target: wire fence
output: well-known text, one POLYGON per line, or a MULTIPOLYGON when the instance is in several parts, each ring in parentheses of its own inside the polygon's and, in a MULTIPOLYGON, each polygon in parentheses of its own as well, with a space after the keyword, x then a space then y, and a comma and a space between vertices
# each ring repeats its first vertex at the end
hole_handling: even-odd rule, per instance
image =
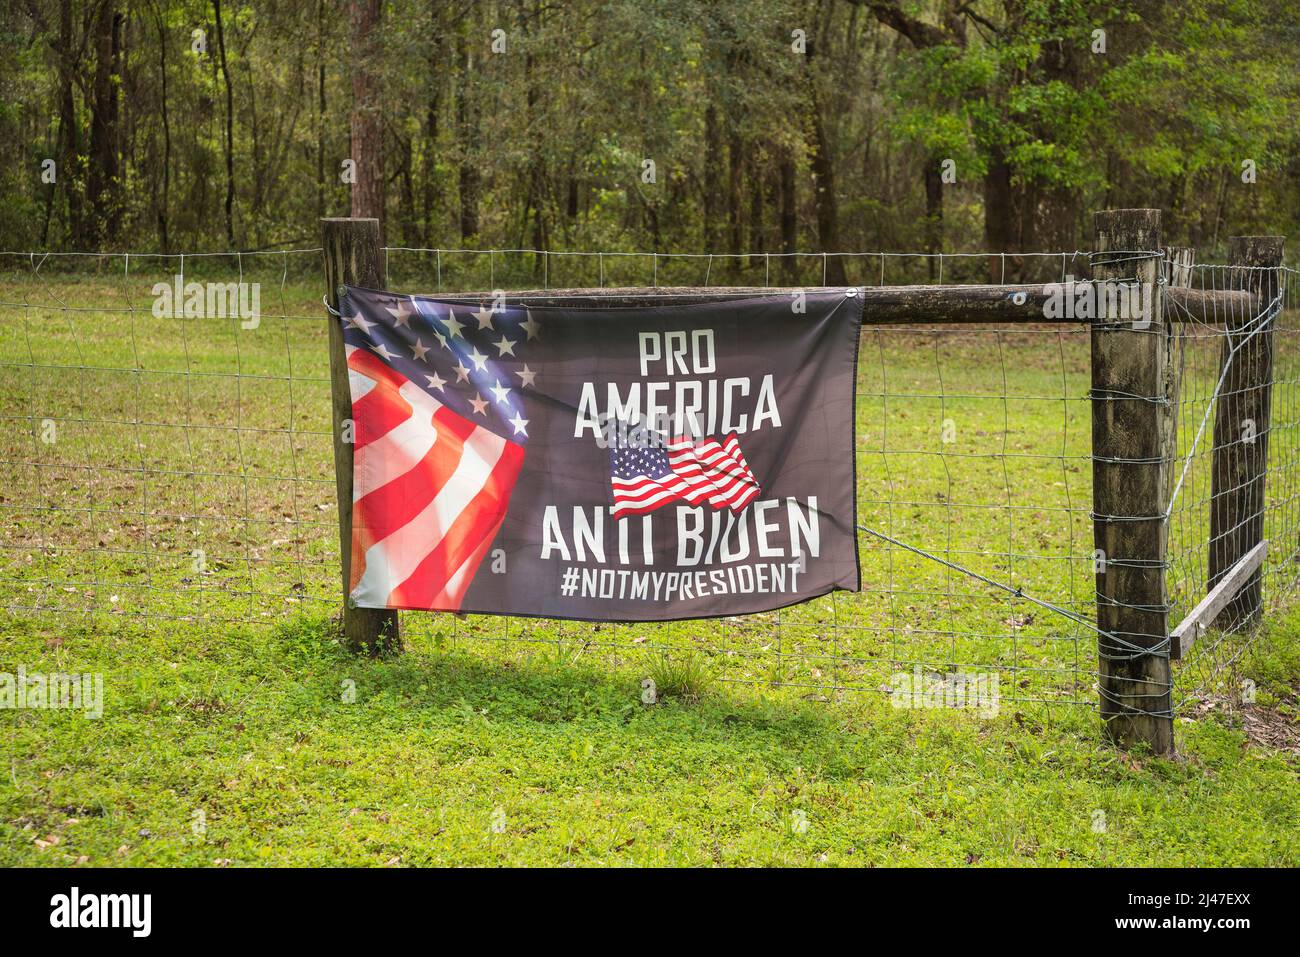
MULTIPOLYGON (((1177 445, 1171 470, 1175 482, 1169 507, 1169 561, 1167 577, 1171 627, 1187 617, 1216 581, 1215 553, 1242 551, 1234 546, 1253 522, 1261 522, 1268 553, 1261 574, 1266 619, 1293 602, 1300 579, 1300 395, 1296 394, 1300 370, 1300 316, 1294 269, 1282 268, 1278 288, 1266 294, 1257 314, 1238 321, 1243 332, 1231 337, 1226 330, 1231 317, 1218 310, 1206 316, 1188 314, 1172 326, 1176 392, 1177 445), (1250 420, 1257 388, 1235 382, 1232 373, 1266 335, 1272 340, 1268 350, 1271 414, 1267 423, 1250 420), (1226 508, 1227 498, 1243 499, 1242 462, 1258 455, 1264 462, 1264 494, 1240 512, 1226 508)), ((1174 711, 1193 712, 1219 691, 1229 690, 1229 700, 1238 701, 1249 692, 1250 682, 1236 668, 1251 645, 1268 632, 1248 617, 1234 614, 1232 605, 1197 642, 1174 676, 1174 711)), ((1191 286, 1214 291, 1241 288, 1257 269, 1202 264, 1191 269, 1191 286)))
MULTIPOLYGON (((340 603, 327 340, 318 249, 197 255, 0 253, 0 466, 0 580, 6 613, 35 627, 137 628, 268 624, 296 614, 331 615, 340 603)), ((410 642, 559 650, 631 663, 659 653, 702 655, 717 680, 785 685, 813 698, 852 692, 894 693, 899 674, 944 684, 974 673, 996 676, 1002 701, 1094 706, 1097 698, 1089 330, 1086 323, 865 327, 859 355, 856 460, 862 564, 863 589, 744 618, 652 624, 613 624, 403 613, 402 627, 410 642)), ((840 274, 850 284, 1061 282, 1089 275, 1089 254, 763 254, 565 253, 388 248, 389 287, 430 294, 485 289, 819 284, 840 274)), ((1171 625, 1204 596, 1208 583, 1215 406, 1234 398, 1220 389, 1225 322, 1215 315, 1173 325, 1180 382, 1173 470, 1182 479, 1169 514, 1171 625)), ((1284 270, 1284 299, 1277 304, 1274 394, 1263 514, 1270 549, 1262 586, 1270 611, 1292 599, 1300 573, 1296 552, 1300 350, 1291 270, 1284 270)), ((1178 708, 1190 709, 1226 680, 1259 630, 1242 625, 1206 635, 1177 674, 1178 708)), ((1224 266, 1199 266, 1181 280, 1194 288, 1223 289, 1232 282, 1224 266)))

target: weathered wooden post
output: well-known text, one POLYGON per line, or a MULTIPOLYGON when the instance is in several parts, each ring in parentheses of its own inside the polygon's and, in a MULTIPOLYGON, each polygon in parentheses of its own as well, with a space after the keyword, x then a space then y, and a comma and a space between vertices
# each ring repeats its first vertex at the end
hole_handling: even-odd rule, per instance
MULTIPOLYGON (((341 571, 344 598, 343 623, 345 644, 351 651, 379 655, 400 650, 397 612, 389 610, 352 607, 349 598, 350 583, 353 500, 353 453, 349 378, 341 322, 331 315, 328 320, 334 456, 339 524, 341 571)), ((339 310, 339 289, 344 284, 383 289, 385 281, 378 219, 366 218, 322 218, 324 268, 327 299, 335 310, 339 310)))
MULTIPOLYGON (((1215 411, 1208 588, 1212 588, 1263 541, 1265 492, 1273 384, 1274 320, 1269 308, 1280 289, 1283 236, 1232 237, 1230 241, 1228 281, 1231 288, 1256 292, 1259 305, 1254 309, 1236 309, 1228 312, 1220 363, 1226 370, 1215 411)), ((1216 628, 1229 629, 1256 621, 1262 608, 1262 574, 1257 566, 1214 621, 1216 628)))
POLYGON ((1098 308, 1091 330, 1094 533, 1096 563, 1100 709, 1108 736, 1123 747, 1145 742, 1158 754, 1173 752, 1173 733, 1166 580, 1168 527, 1164 514, 1171 488, 1171 433, 1174 425, 1170 360, 1171 339, 1166 333, 1159 209, 1101 211, 1095 215, 1095 255, 1092 269, 1098 308), (1117 309, 1127 291, 1129 310, 1117 309))

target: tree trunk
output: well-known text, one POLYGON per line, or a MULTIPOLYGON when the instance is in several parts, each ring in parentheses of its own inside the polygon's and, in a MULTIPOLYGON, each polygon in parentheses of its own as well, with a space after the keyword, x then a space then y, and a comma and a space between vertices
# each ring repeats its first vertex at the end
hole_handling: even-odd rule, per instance
MULTIPOLYGON (((61 183, 67 206, 67 228, 69 240, 73 248, 87 248, 82 186, 84 170, 81 129, 77 118, 74 93, 78 57, 72 19, 72 0, 61 0, 57 50, 59 85, 58 99, 59 117, 58 141, 56 155, 56 182, 51 188, 49 210, 53 208, 56 193, 61 183)), ((43 232, 42 246, 47 244, 49 211, 47 212, 47 222, 43 232)))
POLYGON ((169 229, 169 198, 170 184, 171 138, 168 99, 166 50, 167 45, 165 26, 161 11, 158 11, 157 27, 159 39, 160 102, 164 144, 162 164, 162 179, 161 192, 157 202, 157 221, 161 248, 164 253, 170 252, 169 229))
POLYGON ((400 200, 401 220, 399 233, 404 244, 414 246, 419 244, 418 214, 416 204, 414 178, 414 149, 415 137, 405 138, 397 137, 397 146, 399 150, 400 164, 399 170, 401 187, 400 200))
POLYGON ((750 162, 747 166, 749 175, 750 198, 750 221, 751 251, 755 254, 749 259, 751 268, 756 267, 767 249, 763 211, 765 204, 765 194, 766 181, 758 164, 750 162))
MULTIPOLYGON (((835 252, 839 250, 838 227, 838 207, 834 181, 834 170, 819 109, 814 97, 812 116, 813 148, 812 162, 815 188, 815 205, 818 229, 819 246, 823 252, 835 252)), ((845 285, 846 281, 843 263, 841 257, 830 257, 825 262, 825 283, 832 286, 845 285)))
POLYGON ((234 177, 233 150, 233 96, 224 40, 224 32, 220 0, 213 0, 213 5, 218 45, 219 61, 225 92, 226 109, 225 118, 225 144, 226 188, 224 210, 228 247, 234 249, 235 243, 233 223, 234 177))
POLYGON ((723 193, 722 174, 722 161, 723 147, 721 127, 716 108, 711 100, 705 111, 705 157, 703 206, 705 250, 710 253, 719 252, 721 229, 719 200, 723 193))
POLYGON ((105 2, 100 8, 95 27, 96 66, 94 78, 89 152, 90 166, 87 182, 87 195, 91 210, 91 245, 112 244, 116 240, 120 223, 118 122, 121 61, 121 36, 123 17, 111 2, 105 2))
POLYGON ((467 41, 463 36, 459 40, 461 68, 456 87, 457 135, 460 154, 458 177, 460 212, 460 229, 462 242, 479 233, 478 199, 479 172, 471 157, 472 144, 477 137, 476 120, 468 86, 470 77, 474 67, 474 60, 467 41))
POLYGON ((988 252, 988 274, 990 283, 1014 282, 1014 263, 1006 263, 1006 277, 1003 277, 1005 257, 997 254, 1013 252, 1016 216, 1014 207, 1010 167, 1000 150, 993 149, 991 153, 984 179, 985 247, 988 252))
MULTIPOLYGON (((535 21, 540 31, 542 8, 534 8, 531 17, 524 17, 522 26, 525 43, 524 74, 526 105, 525 123, 530 132, 531 145, 527 171, 528 183, 528 197, 524 211, 526 217, 532 210, 532 248, 538 250, 548 249, 549 241, 548 202, 544 161, 545 156, 540 111, 541 89, 536 77, 536 69, 529 24, 535 21)), ((541 279, 545 271, 543 257, 535 257, 533 262, 535 278, 541 279)))
POLYGON ((351 192, 351 215, 355 218, 377 218, 380 222, 381 238, 384 234, 384 208, 385 190, 383 144, 379 79, 372 67, 382 55, 379 44, 380 0, 350 0, 351 52, 351 73, 353 100, 350 123, 351 139, 351 156, 355 165, 355 179, 351 192))
MULTIPOLYGON (((728 142, 728 218, 730 251, 736 253, 745 251, 743 204, 743 163, 745 152, 740 136, 733 130, 728 142)), ((740 260, 728 260, 729 267, 739 269, 740 260)))
POLYGON ((926 162, 924 177, 926 204, 925 238, 927 254, 931 254, 927 260, 929 280, 933 283, 936 279, 938 261, 935 254, 942 253, 943 227, 943 184, 940 164, 943 158, 931 155, 926 162))
POLYGON ((317 177, 316 204, 318 218, 324 218, 326 201, 326 176, 325 169, 326 119, 327 109, 324 28, 326 7, 325 0, 319 0, 317 12, 318 19, 317 30, 317 88, 318 102, 316 171, 317 177))
MULTIPOLYGON (((807 60, 807 91, 811 130, 811 161, 814 184, 814 203, 818 232, 818 243, 823 253, 839 251, 838 222, 838 202, 835 189, 834 166, 823 117, 823 107, 812 65, 815 53, 820 53, 821 35, 827 30, 831 9, 828 5, 826 19, 815 42, 809 42, 806 52, 807 60)), ((843 261, 839 256, 824 259, 824 268, 818 281, 831 285, 846 285, 843 261)))
POLYGON ((783 262, 783 270, 789 281, 793 281, 798 265, 793 255, 797 244, 797 219, 796 164, 790 148, 783 148, 779 168, 780 204, 780 249, 785 255, 783 262))
POLYGON ((441 81, 443 62, 439 15, 442 7, 442 0, 430 0, 430 14, 435 34, 431 39, 428 64, 430 77, 426 103, 422 157, 422 233, 424 246, 432 246, 435 224, 435 209, 438 201, 437 178, 437 146, 442 85, 441 81))

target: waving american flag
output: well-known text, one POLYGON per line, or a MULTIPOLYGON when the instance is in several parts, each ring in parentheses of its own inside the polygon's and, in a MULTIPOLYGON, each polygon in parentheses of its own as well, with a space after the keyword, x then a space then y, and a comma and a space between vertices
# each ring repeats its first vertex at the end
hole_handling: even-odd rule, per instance
POLYGON ((760 494, 761 489, 740 448, 738 437, 732 433, 722 442, 712 438, 675 437, 661 444, 650 442, 637 447, 611 448, 611 485, 614 503, 612 514, 616 518, 647 513, 674 501, 683 500, 694 506, 706 502, 716 509, 726 508, 740 512, 760 494))
POLYGON ((525 456, 529 422, 525 417, 524 390, 535 388, 537 373, 523 361, 529 341, 539 339, 541 326, 525 308, 470 307, 349 288, 341 307, 354 425, 354 480, 350 596, 357 606, 457 610, 504 518, 525 456))

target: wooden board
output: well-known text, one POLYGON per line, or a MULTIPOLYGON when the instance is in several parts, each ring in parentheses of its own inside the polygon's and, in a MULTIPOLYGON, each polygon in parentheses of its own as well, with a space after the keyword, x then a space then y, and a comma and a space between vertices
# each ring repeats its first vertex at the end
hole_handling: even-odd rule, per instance
POLYGON ((1253 548, 1218 580, 1216 585, 1171 633, 1170 653, 1172 658, 1179 659, 1183 657, 1202 633, 1236 596, 1241 587, 1249 581, 1261 566, 1267 555, 1267 541, 1262 541, 1253 548))
MULTIPOLYGON (((1043 310, 1052 290, 1049 285, 982 285, 857 287, 855 294, 865 298, 864 325, 911 324, 1039 323, 1085 325, 1091 320, 1071 318, 1048 319, 1043 310)), ((668 303, 685 304, 748 296, 774 296, 833 291, 843 292, 845 287, 609 287, 511 291, 502 294, 507 303, 525 301, 536 306, 645 306, 668 303)), ((1164 314, 1168 322, 1222 321, 1230 312, 1253 309, 1254 297, 1249 291, 1214 291, 1172 288, 1165 291, 1164 314)), ((483 302, 493 299, 493 291, 428 294, 449 301, 483 302)))

